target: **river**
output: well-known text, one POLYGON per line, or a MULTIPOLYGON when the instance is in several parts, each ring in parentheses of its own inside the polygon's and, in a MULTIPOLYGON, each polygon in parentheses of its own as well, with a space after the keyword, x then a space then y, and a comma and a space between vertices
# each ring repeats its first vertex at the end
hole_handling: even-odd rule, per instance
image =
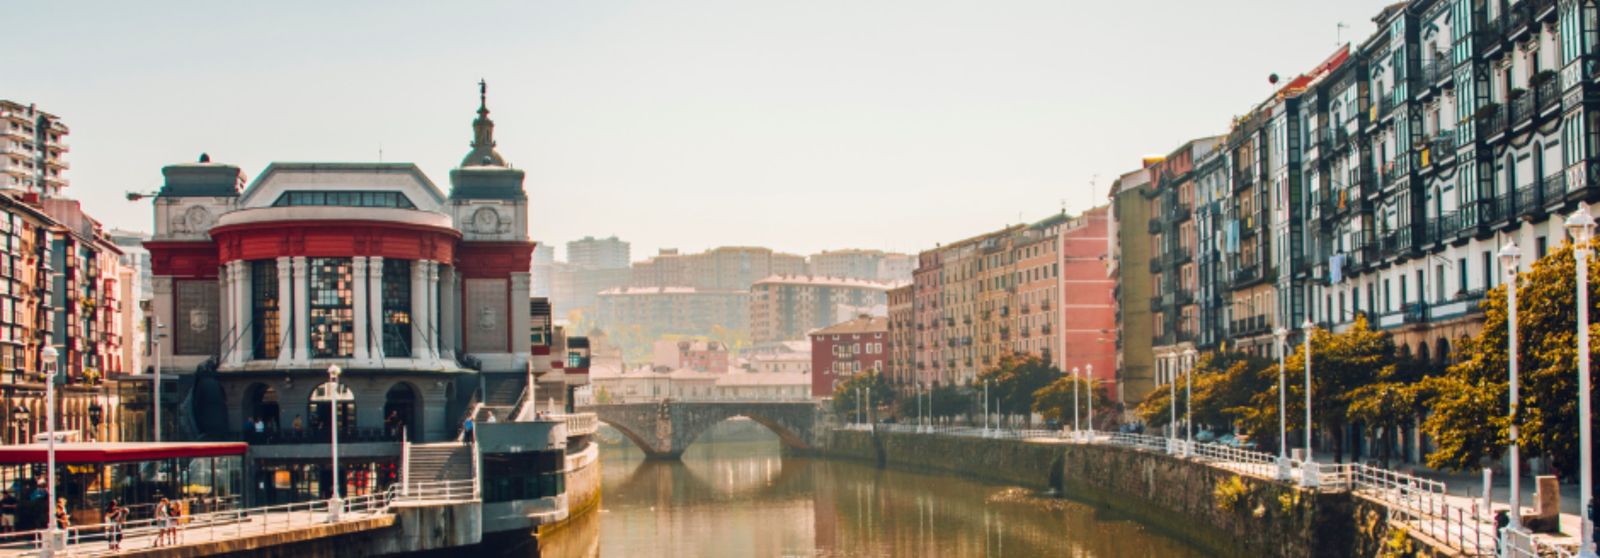
POLYGON ((950 476, 877 469, 853 462, 782 457, 775 436, 762 439, 737 431, 723 437, 711 431, 687 450, 680 462, 648 461, 632 446, 607 446, 602 450, 603 497, 600 509, 546 540, 540 553, 544 558, 666 556, 670 557, 889 556, 947 557, 1064 556, 1089 557, 1204 556, 1200 552, 1137 523, 1071 500, 1039 496, 1030 490, 950 476))

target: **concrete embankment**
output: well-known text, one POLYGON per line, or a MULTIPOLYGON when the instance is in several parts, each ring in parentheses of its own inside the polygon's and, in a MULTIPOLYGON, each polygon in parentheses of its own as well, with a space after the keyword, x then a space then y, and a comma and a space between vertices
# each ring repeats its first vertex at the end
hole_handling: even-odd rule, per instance
MULTIPOLYGON (((1391 533, 1383 508, 1347 493, 1314 491, 1236 473, 1203 463, 1119 446, 1053 443, 880 432, 831 431, 816 449, 822 456, 871 462, 883 467, 953 474, 1040 489, 1056 489, 1068 497, 1126 515, 1216 556, 1346 557, 1380 556, 1391 533)), ((1446 555, 1430 551, 1425 540, 1412 538, 1418 556, 1446 555)))

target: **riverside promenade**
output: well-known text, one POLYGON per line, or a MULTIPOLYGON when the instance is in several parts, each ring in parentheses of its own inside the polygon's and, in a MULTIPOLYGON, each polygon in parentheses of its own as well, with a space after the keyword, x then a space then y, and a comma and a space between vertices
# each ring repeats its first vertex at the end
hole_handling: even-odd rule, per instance
MULTIPOLYGON (((1159 459, 1200 465, 1285 489, 1359 498, 1365 509, 1392 528, 1402 530, 1413 540, 1443 556, 1495 556, 1497 547, 1493 511, 1483 509, 1481 498, 1464 495, 1459 487, 1453 491, 1445 482, 1418 475, 1355 463, 1305 462, 1293 459, 1282 465, 1274 455, 1219 444, 1188 443, 1183 440, 1136 434, 1100 432, 1014 429, 894 424, 852 424, 834 429, 839 432, 871 433, 875 438, 884 435, 923 437, 947 437, 1016 442, 1047 447, 1078 448, 1104 447, 1131 450, 1159 459)), ((1581 519, 1571 513, 1560 516, 1560 533, 1542 534, 1514 531, 1506 535, 1515 555, 1538 556, 1573 556, 1581 519)), ((1494 509, 1507 509, 1502 501, 1494 509)))
MULTIPOLYGON (((329 499, 285 505, 219 511, 185 516, 177 520, 175 538, 156 545, 161 528, 156 519, 144 519, 123 523, 120 549, 111 548, 115 526, 107 524, 75 526, 59 533, 58 556, 194 556, 292 549, 297 556, 350 556, 445 548, 460 543, 459 537, 429 538, 411 531, 428 522, 405 518, 478 502, 476 482, 469 480, 423 482, 342 500, 337 517, 331 516, 329 499), (385 538, 390 540, 373 547, 370 538, 385 538)), ((43 530, 14 534, 9 541, 0 544, 0 557, 43 556, 47 535, 43 530)))

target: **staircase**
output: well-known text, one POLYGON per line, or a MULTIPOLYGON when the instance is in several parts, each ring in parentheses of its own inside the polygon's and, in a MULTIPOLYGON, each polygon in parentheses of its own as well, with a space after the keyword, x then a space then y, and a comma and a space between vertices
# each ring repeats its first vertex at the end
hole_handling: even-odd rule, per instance
POLYGON ((505 408, 513 407, 517 402, 526 382, 526 377, 521 374, 501 374, 499 375, 485 375, 485 396, 484 403, 486 407, 505 408))
POLYGON ((408 482, 413 484, 447 480, 469 480, 474 479, 473 446, 465 443, 449 442, 447 443, 421 444, 411 445, 409 449, 408 482))

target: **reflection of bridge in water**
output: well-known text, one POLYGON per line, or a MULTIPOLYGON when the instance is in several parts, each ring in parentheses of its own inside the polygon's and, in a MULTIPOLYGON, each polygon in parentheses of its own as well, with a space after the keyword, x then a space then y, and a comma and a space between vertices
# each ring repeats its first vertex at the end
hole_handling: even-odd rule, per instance
POLYGON ((709 428, 730 418, 744 417, 764 426, 776 434, 785 447, 806 450, 816 446, 816 437, 822 430, 823 412, 818 404, 809 400, 787 401, 757 400, 667 400, 654 402, 599 404, 584 407, 584 411, 593 412, 600 421, 617 429, 653 459, 678 459, 686 448, 709 428))

